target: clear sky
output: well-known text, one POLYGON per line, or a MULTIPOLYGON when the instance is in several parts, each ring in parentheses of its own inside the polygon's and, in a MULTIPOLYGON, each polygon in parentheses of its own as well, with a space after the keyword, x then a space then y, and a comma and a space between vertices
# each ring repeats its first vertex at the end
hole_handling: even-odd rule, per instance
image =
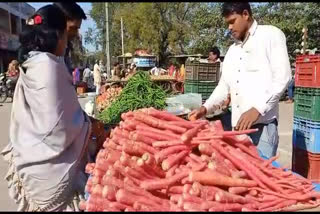
MULTIPOLYGON (((85 36, 85 33, 89 27, 94 27, 95 25, 94 21, 93 21, 89 15, 89 12, 91 9, 92 8, 91 3, 87 2, 88 3, 78 3, 84 11, 85 12, 87 16, 87 20, 83 20, 81 27, 80 32, 83 37, 85 36)), ((48 4, 52 4, 52 2, 41 2, 37 3, 33 2, 26 2, 35 8, 35 10, 36 10, 48 4)), ((94 46, 90 45, 86 45, 84 42, 84 38, 83 40, 83 44, 89 51, 93 51, 95 50, 94 46)))

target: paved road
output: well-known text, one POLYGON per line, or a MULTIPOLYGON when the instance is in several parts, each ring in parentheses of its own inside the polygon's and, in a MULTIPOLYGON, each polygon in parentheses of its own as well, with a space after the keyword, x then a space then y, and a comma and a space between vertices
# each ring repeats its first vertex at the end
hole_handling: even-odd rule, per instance
MULTIPOLYGON (((289 104, 281 103, 280 106, 280 115, 279 128, 280 142, 278 151, 280 152, 280 157, 279 162, 283 165, 287 165, 291 168, 291 161, 292 141, 291 143, 292 135, 293 111, 293 104, 289 104)), ((3 179, 7 171, 7 167, 5 162, 0 157, 0 190, 1 194, 0 201, 0 211, 13 211, 17 209, 15 205, 8 195, 7 184, 5 180, 3 179)), ((8 141, 8 135, 10 119, 11 103, 4 103, 0 108, 0 151, 4 148, 8 141)), ((82 106, 89 100, 84 98, 79 100, 82 106)))

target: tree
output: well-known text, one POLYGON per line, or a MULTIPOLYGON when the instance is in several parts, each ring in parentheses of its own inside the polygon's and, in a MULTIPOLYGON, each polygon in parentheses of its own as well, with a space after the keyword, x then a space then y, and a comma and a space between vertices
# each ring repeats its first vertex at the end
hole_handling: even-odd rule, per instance
MULTIPOLYGON (((148 49, 160 58, 161 64, 165 63, 167 58, 171 54, 208 54, 208 50, 215 45, 219 47, 222 53, 225 54, 229 46, 233 43, 223 17, 221 15, 221 3, 210 3, 162 2, 160 3, 109 3, 110 7, 110 28, 111 52, 113 56, 121 55, 121 44, 120 19, 123 18, 124 24, 124 32, 125 52, 133 52, 139 48, 148 49)), ((252 4, 253 15, 259 24, 265 24, 277 26, 286 34, 288 50, 291 62, 295 59, 295 49, 301 49, 302 35, 301 29, 305 26, 308 28, 308 49, 316 48, 320 41, 320 4, 315 2, 305 3, 272 2, 268 3, 258 3, 252 4)), ((97 29, 89 29, 86 34, 85 41, 96 45, 97 49, 103 49, 101 53, 105 53, 105 3, 93 3, 90 14, 96 23, 97 29)))
POLYGON ((262 4, 255 8, 254 9, 253 13, 259 24, 268 24, 273 25, 277 27, 283 31, 286 36, 287 42, 288 51, 291 63, 295 60, 295 49, 301 49, 302 35, 302 29, 305 25, 308 29, 308 39, 307 48, 313 48, 317 47, 320 42, 320 34, 319 30, 320 22, 320 3, 293 3, 283 2, 279 3, 274 2, 262 4))
MULTIPOLYGON (((190 32, 191 22, 190 15, 195 8, 195 5, 200 3, 117 3, 113 3, 113 10, 111 13, 112 18, 111 35, 112 45, 111 49, 112 55, 121 54, 120 18, 123 18, 125 33, 124 33, 126 52, 133 52, 139 48, 148 49, 155 54, 159 56, 160 61, 162 64, 170 53, 184 53, 190 39, 187 32, 190 32)), ((104 24, 105 16, 103 12, 103 7, 102 3, 93 3, 92 9, 90 13, 91 17, 95 20, 97 27, 96 31, 89 29, 86 35, 86 43, 95 43, 97 47, 103 46, 104 38, 100 36, 104 34, 105 26, 104 24)))

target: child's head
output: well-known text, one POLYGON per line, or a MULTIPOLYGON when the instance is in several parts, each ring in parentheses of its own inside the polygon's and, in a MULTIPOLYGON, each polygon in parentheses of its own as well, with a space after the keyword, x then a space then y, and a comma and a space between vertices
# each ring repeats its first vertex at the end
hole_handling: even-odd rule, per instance
POLYGON ((64 55, 67 44, 66 19, 62 11, 57 7, 53 5, 46 5, 38 10, 36 13, 26 20, 26 26, 24 31, 20 34, 19 39, 21 45, 19 49, 19 61, 25 61, 28 57, 28 52, 33 51, 47 52, 58 56, 62 56, 64 55))

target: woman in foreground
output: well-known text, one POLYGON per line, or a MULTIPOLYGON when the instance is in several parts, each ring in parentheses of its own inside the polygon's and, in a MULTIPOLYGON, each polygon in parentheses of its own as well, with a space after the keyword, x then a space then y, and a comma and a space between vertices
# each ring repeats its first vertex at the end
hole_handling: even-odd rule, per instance
POLYGON ((64 63, 63 58, 67 43, 66 20, 63 13, 54 5, 48 5, 39 9, 27 22, 26 29, 20 36, 21 47, 19 51, 20 77, 17 83, 13 102, 10 129, 10 140, 9 144, 2 153, 4 157, 9 163, 9 170, 6 177, 8 182, 9 194, 18 205, 18 211, 58 211, 77 210, 74 201, 76 193, 83 192, 87 178, 84 169, 89 157, 88 144, 91 131, 91 124, 90 119, 83 111, 78 101, 76 93, 72 84, 72 77, 68 72, 64 63))

